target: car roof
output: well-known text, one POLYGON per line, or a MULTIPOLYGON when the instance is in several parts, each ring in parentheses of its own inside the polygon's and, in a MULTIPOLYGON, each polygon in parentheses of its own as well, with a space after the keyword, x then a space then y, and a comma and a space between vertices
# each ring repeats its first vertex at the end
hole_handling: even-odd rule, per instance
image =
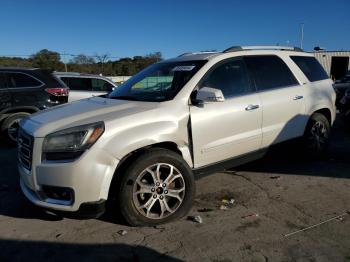
POLYGON ((72 77, 76 76, 81 77, 91 77, 104 79, 109 80, 109 79, 103 76, 95 74, 82 73, 76 72, 52 72, 57 76, 61 77, 63 76, 72 77))
POLYGON ((0 70, 3 71, 29 71, 40 70, 40 68, 24 67, 0 67, 0 70))
POLYGON ((56 75, 63 76, 61 75, 70 76, 87 76, 100 77, 104 77, 96 74, 81 73, 77 72, 59 72, 55 71, 54 74, 56 75))
POLYGON ((296 47, 276 46, 233 46, 221 52, 196 52, 190 53, 192 52, 182 54, 177 57, 161 61, 164 62, 174 62, 189 61, 206 60, 210 60, 214 58, 219 56, 223 56, 229 53, 244 52, 244 55, 265 54, 278 54, 285 53, 297 55, 309 56, 313 56, 312 54, 305 52, 301 49, 296 47))

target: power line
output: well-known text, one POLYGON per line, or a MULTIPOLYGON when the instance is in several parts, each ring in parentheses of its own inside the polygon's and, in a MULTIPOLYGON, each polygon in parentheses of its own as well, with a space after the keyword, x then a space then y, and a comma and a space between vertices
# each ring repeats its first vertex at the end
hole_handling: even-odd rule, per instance
MULTIPOLYGON (((58 53, 61 56, 66 56, 77 57, 81 55, 83 55, 87 57, 94 58, 98 58, 102 56, 103 55, 97 55, 99 54, 94 55, 76 54, 67 53, 63 52, 62 53, 56 52, 54 53, 58 53)), ((13 54, 1 55, 0 53, 0 57, 30 57, 36 55, 34 54, 13 54)), ((107 55, 107 58, 110 59, 122 59, 122 57, 116 56, 111 56, 107 55)), ((54 54, 48 54, 51 55, 56 55, 54 54)))

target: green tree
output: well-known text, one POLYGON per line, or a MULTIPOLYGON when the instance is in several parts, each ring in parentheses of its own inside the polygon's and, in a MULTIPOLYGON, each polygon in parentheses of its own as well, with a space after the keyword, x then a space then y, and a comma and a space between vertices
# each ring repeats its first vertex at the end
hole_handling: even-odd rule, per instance
POLYGON ((37 53, 32 55, 30 60, 32 61, 33 66, 45 69, 54 70, 60 71, 64 69, 64 65, 60 60, 61 58, 59 53, 45 49, 38 51, 37 53))

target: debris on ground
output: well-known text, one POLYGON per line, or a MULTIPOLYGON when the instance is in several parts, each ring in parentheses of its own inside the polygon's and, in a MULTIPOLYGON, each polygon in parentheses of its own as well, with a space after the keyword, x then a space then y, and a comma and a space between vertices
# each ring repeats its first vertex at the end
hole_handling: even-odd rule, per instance
POLYGON ((221 205, 219 209, 222 210, 227 210, 228 209, 227 205, 221 205))
POLYGON ((199 224, 203 223, 203 221, 201 217, 202 216, 189 216, 188 219, 196 223, 200 223, 199 224))
POLYGON ((153 226, 153 228, 161 231, 161 232, 165 230, 165 227, 157 225, 153 226))
POLYGON ((235 199, 233 198, 229 199, 230 200, 226 199, 222 199, 222 203, 226 204, 230 204, 231 205, 235 203, 235 199))
POLYGON ((119 230, 117 233, 122 236, 126 235, 127 233, 127 231, 125 230, 119 230))
POLYGON ((229 199, 222 199, 222 205, 220 205, 219 209, 222 210, 226 210, 232 207, 235 202, 235 199, 233 198, 229 199))
POLYGON ((202 208, 197 210, 199 211, 197 212, 212 212, 213 210, 214 209, 206 208, 202 208))
POLYGON ((259 217, 260 216, 256 213, 252 213, 250 214, 249 214, 245 216, 242 217, 243 219, 255 217, 259 217))
POLYGON ((333 220, 338 220, 342 221, 346 215, 350 215, 350 211, 346 211, 346 212, 342 214, 329 219, 319 223, 313 225, 291 233, 282 235, 285 237, 288 237, 296 234, 302 232, 309 230, 316 227, 324 224, 329 222, 333 220))

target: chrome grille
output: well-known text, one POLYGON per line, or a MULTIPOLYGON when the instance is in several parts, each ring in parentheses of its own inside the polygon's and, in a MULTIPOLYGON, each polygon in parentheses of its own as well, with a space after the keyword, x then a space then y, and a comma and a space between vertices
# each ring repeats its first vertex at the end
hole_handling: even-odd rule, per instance
POLYGON ((20 128, 18 132, 18 137, 17 141, 18 147, 18 160, 21 165, 26 169, 30 172, 32 167, 32 162, 33 144, 34 140, 33 137, 28 134, 23 130, 20 128))

